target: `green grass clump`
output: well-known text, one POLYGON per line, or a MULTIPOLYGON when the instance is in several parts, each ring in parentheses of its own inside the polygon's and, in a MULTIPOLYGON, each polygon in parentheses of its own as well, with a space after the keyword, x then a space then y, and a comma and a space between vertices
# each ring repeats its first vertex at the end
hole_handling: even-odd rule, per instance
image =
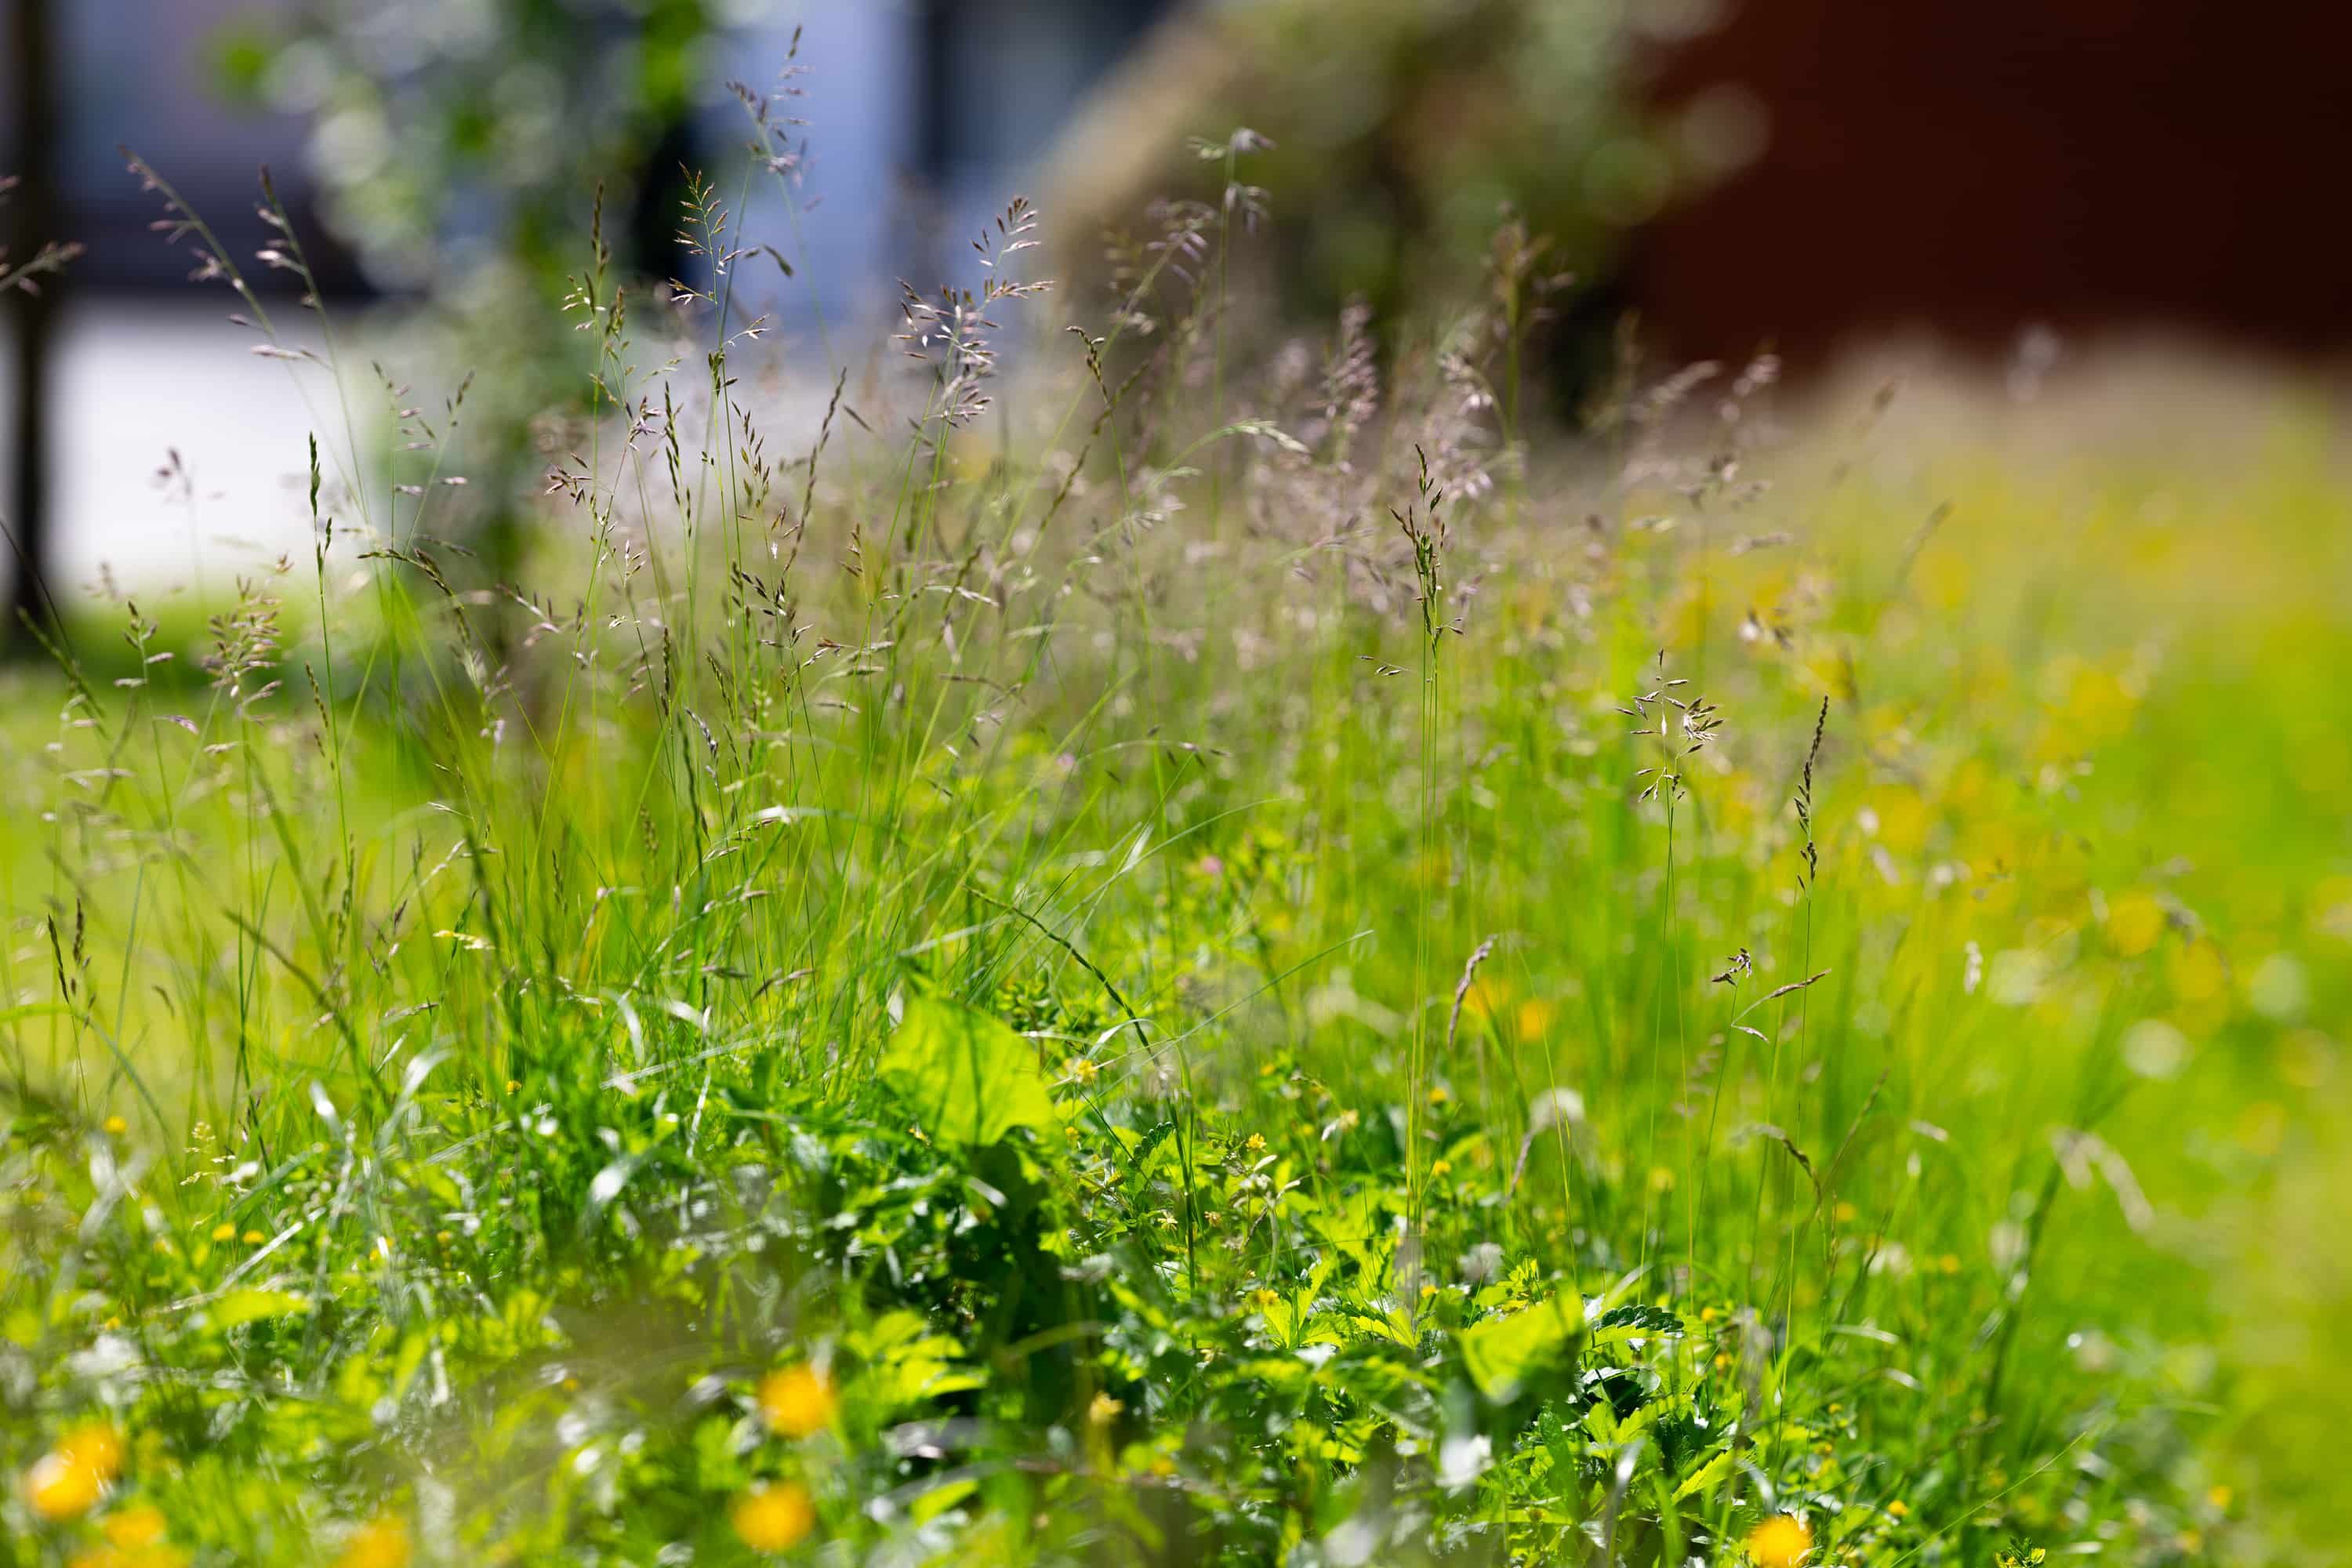
POLYGON ((2320 1561, 2340 1538, 2326 1445, 2347 1386, 2331 1226, 2347 1183, 2338 1077, 2352 910, 2341 667, 2352 646, 2341 457, 2293 406, 2227 478, 2113 439, 2084 455, 1825 414, 1808 441, 1766 442, 1771 368, 1677 377, 1604 415, 1595 441, 1518 437, 1512 287, 1375 365, 1362 318, 1248 376, 1220 353, 1219 211, 1173 209, 1104 331, 995 405, 994 335, 1042 304, 1016 277, 1026 209, 996 232, 984 289, 908 301, 911 371, 846 390, 793 457, 761 439, 724 212, 699 209, 714 277, 673 339, 594 267, 574 296, 595 379, 555 438, 530 585, 475 583, 457 552, 448 419, 395 457, 313 456, 317 559, 251 579, 200 639, 165 634, 133 605, 7 689, 6 994, 0 1016, 0 1558, 29 1563, 1766 1563, 2320 1561))

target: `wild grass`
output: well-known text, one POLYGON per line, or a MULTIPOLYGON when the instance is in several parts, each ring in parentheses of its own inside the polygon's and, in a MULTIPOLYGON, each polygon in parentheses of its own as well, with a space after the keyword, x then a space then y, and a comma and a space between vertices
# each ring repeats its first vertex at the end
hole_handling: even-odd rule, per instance
POLYGON ((734 208, 698 183, 688 221, 708 272, 667 297, 625 286, 596 247, 572 295, 588 374, 545 426, 548 483, 520 584, 468 569, 462 405, 388 389, 410 446, 372 453, 329 426, 310 447, 316 555, 249 575, 201 634, 101 605, 47 673, 8 676, 5 1002, 0 1019, 0 1446, 8 1562, 94 1563, 599 1562, 1546 1563, 2321 1560, 2342 1540, 2324 1453, 2345 1285, 2324 1194, 2345 1191, 2338 1076, 2352 856, 2343 834, 2346 510, 2336 429, 2284 404, 2258 464, 2221 478, 2161 455, 2058 458, 1834 397, 1779 442, 1769 363, 1642 381, 1583 437, 1541 430, 1521 368, 1537 263, 1507 235, 1491 295, 1372 343, 1360 313, 1245 368, 1223 328, 1247 144, 1216 149, 1229 191, 1163 209, 1104 319, 1060 339, 1023 266, 1036 213, 1016 203, 980 242, 973 282, 906 296, 901 372, 827 363, 822 427, 769 444, 734 208))

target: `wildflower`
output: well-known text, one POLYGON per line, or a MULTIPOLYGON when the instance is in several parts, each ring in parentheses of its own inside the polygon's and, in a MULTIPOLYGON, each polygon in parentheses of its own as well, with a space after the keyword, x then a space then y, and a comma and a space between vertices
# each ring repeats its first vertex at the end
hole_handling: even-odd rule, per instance
POLYGON ((111 1115, 105 1119, 102 1124, 104 1131, 111 1136, 118 1137, 125 1135, 129 1129, 127 1121, 120 1115, 111 1115))
POLYGON ((1073 1056, 1065 1063, 1066 1079, 1081 1086, 1092 1085, 1099 1078, 1100 1068, 1097 1063, 1086 1058, 1073 1056))
POLYGON ((814 1526, 815 1513, 806 1488, 790 1482, 778 1485, 758 1485, 737 1499, 730 1510, 730 1521, 738 1537, 753 1551, 767 1553, 782 1552, 804 1538, 814 1526))
POLYGON ((1906 1517, 1909 1511, 1907 1505, 1904 1500, 1897 1499, 1889 1502, 1886 1509, 1889 1515, 1898 1520, 1906 1517))
POLYGON ((1098 1392, 1090 1402, 1087 1410, 1087 1419, 1091 1424, 1099 1426, 1108 1425, 1126 1409, 1125 1404, 1104 1392, 1098 1392))
POLYGON ((245 1245, 258 1245, 267 1239, 263 1233, 255 1229, 249 1229, 242 1234, 241 1240, 245 1245))
POLYGON ((236 1228, 232 1223, 223 1222, 215 1226, 211 1233, 211 1239, 216 1242, 226 1242, 234 1240, 237 1234, 236 1228))
POLYGON ((1427 1092, 1427 1101, 1432 1107, 1444 1105, 1453 1098, 1450 1090, 1442 1085, 1433 1085, 1427 1092))
POLYGON ((413 1556, 413 1542, 405 1520, 387 1513, 361 1527, 350 1536, 337 1562, 338 1568, 406 1568, 413 1556))
POLYGON ((44 1455, 24 1474, 23 1488, 26 1500, 36 1514, 51 1521, 76 1518, 89 1511, 98 1502, 104 1484, 95 1474, 71 1462, 58 1452, 44 1455))
POLYGON ((2156 946, 2168 921, 2168 911, 2157 895, 2147 889, 2136 889, 2118 895, 2107 903, 2106 924, 2109 938, 2119 956, 2132 957, 2146 953, 2156 946))
POLYGON ((119 1435, 104 1422, 92 1422, 78 1426, 65 1435, 55 1449, 40 1458, 24 1475, 23 1490, 29 1507, 44 1520, 61 1521, 79 1517, 96 1506, 108 1484, 121 1473, 121 1447, 119 1435))
POLYGON ((1253 1132, 1244 1142, 1244 1152, 1252 1155, 1263 1154, 1267 1146, 1266 1141, 1262 1134, 1253 1132))
POLYGON ((165 1542, 167 1524, 159 1508, 144 1503, 117 1510, 107 1516, 100 1526, 105 1544, 70 1559, 70 1568, 185 1568, 189 1553, 165 1542))
POLYGON ((1433 1162, 1430 1170, 1430 1174, 1434 1179, 1441 1179, 1450 1174, 1453 1169, 1451 1162, 1444 1158, 1440 1158, 1433 1162))
POLYGON ((794 1439, 805 1438, 828 1426, 834 1416, 837 1403, 829 1381, 822 1372, 805 1363, 770 1373, 758 1386, 757 1402, 761 1412, 771 1429, 794 1439))
POLYGON ((1762 1521, 1750 1534, 1748 1541, 1748 1552, 1759 1568, 1795 1568, 1811 1549, 1813 1536, 1808 1523, 1793 1514, 1777 1514, 1762 1521))

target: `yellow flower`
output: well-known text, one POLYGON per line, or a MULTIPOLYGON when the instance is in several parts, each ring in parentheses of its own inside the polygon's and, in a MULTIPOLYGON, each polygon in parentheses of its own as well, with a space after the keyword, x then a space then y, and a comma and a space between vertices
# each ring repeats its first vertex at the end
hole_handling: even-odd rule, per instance
POLYGON ((1253 1155, 1263 1153, 1267 1146, 1266 1142, 1263 1135, 1253 1132, 1244 1142, 1244 1151, 1253 1155))
POLYGON ((237 1234, 236 1228, 232 1223, 223 1222, 215 1226, 211 1233, 211 1238, 215 1242, 226 1242, 234 1240, 237 1234))
POLYGON ((1426 1098, 1429 1104, 1433 1107, 1445 1104, 1453 1098, 1449 1089, 1443 1085, 1433 1085, 1427 1091, 1426 1098))
POLYGON ((119 1114, 107 1117, 101 1126, 109 1135, 119 1137, 126 1134, 129 1129, 127 1121, 119 1114))
POLYGON ((114 1480, 121 1472, 122 1454, 121 1436, 112 1426, 101 1420, 83 1423, 70 1430, 60 1442, 57 1452, 69 1462, 88 1470, 103 1482, 114 1480))
POLYGON ((761 1414, 771 1429, 793 1438, 805 1438, 829 1426, 835 1414, 837 1403, 828 1378, 806 1363, 770 1373, 758 1386, 756 1399, 761 1414))
POLYGON ((1748 1541, 1748 1552, 1759 1568, 1795 1568, 1811 1549, 1812 1536, 1809 1524, 1792 1514, 1777 1514, 1762 1521, 1750 1534, 1748 1541))
POLYGON ((2106 922, 2109 938, 2119 954, 2128 957, 2144 953, 2155 947, 2166 926, 2168 912, 2154 893, 2145 889, 2134 889, 2119 894, 2108 903, 2106 922))
POLYGON ((26 1470, 21 1486, 29 1507, 44 1520, 59 1521, 79 1517, 96 1506, 108 1484, 121 1473, 121 1440, 111 1426, 100 1421, 85 1423, 69 1430, 51 1452, 44 1456, 26 1470))
POLYGON ((1517 1031, 1521 1043, 1535 1043, 1542 1039, 1549 1031, 1557 1012, 1556 1004, 1545 999, 1531 998, 1521 1003, 1516 1012, 1517 1031))
POLYGON ((161 1510, 144 1503, 116 1510, 102 1521, 100 1528, 106 1544, 71 1558, 70 1568, 185 1568, 189 1553, 165 1542, 166 1522, 161 1510))
POLYGON ((404 1519, 387 1513, 362 1526, 350 1537, 341 1554, 337 1560, 338 1568, 406 1568, 413 1556, 413 1544, 408 1526, 404 1519))
POLYGON ((1888 1503, 1886 1511, 1894 1518, 1900 1519, 1906 1516, 1909 1510, 1906 1502, 1898 1499, 1888 1503))
POLYGON ((1126 1409, 1124 1403, 1111 1396, 1106 1392, 1098 1392, 1090 1403, 1087 1411, 1088 1421, 1097 1426, 1107 1426, 1126 1409))
POLYGON ((101 1524, 101 1532, 110 1545, 126 1548, 152 1545, 162 1541, 166 1533, 167 1524, 162 1511, 152 1504, 142 1503, 122 1508, 111 1513, 101 1524))
POLYGON ((42 1456, 24 1475, 23 1489, 27 1503, 41 1519, 54 1521, 80 1517, 98 1503, 104 1482, 86 1468, 76 1464, 58 1451, 42 1456))
POLYGON ((730 1510, 730 1521, 739 1538, 753 1551, 769 1553, 784 1552, 805 1537, 814 1524, 814 1510, 807 1489, 795 1483, 756 1487, 737 1499, 730 1510))

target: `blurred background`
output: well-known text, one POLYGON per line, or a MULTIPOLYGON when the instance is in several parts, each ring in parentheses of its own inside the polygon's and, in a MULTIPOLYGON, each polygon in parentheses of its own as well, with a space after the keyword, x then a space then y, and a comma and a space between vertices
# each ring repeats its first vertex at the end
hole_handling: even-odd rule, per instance
MULTIPOLYGON (((708 263, 680 238, 686 201, 738 207, 777 266, 739 271, 817 387, 877 344, 902 279, 952 277, 965 234, 1015 190, 1038 197, 1082 310, 1109 278, 1097 234, 1141 221, 1153 196, 1204 189, 1193 140, 1251 126, 1271 140, 1244 173, 1268 192, 1265 279, 1274 308, 1310 323, 1362 297, 1386 323, 1476 279, 1508 210, 1578 275, 1538 367, 1563 420, 1628 340, 1655 363, 1772 350, 1800 376, 1895 338, 2034 371, 2071 344, 2155 332, 2233 352, 2331 362, 2352 336, 2340 174, 2352 146, 2352 11, 2167 0, 0 0, 0 174, 16 174, 0 224, 18 280, 0 314, 0 516, 61 601, 108 571, 118 583, 178 581, 223 535, 269 550, 307 547, 298 472, 316 413, 283 365, 255 356, 217 281, 192 284, 203 238, 156 232, 164 201, 124 170, 127 145, 206 218, 297 348, 317 331, 254 207, 268 164, 324 299, 419 354, 446 349, 474 369, 471 467, 491 518, 539 477, 527 431, 569 363, 551 305, 584 262, 596 211, 621 271, 692 280, 708 263), (82 250, 47 268, 45 245, 82 250)), ((47 614, 31 576, 13 571, 17 605, 47 614)))

